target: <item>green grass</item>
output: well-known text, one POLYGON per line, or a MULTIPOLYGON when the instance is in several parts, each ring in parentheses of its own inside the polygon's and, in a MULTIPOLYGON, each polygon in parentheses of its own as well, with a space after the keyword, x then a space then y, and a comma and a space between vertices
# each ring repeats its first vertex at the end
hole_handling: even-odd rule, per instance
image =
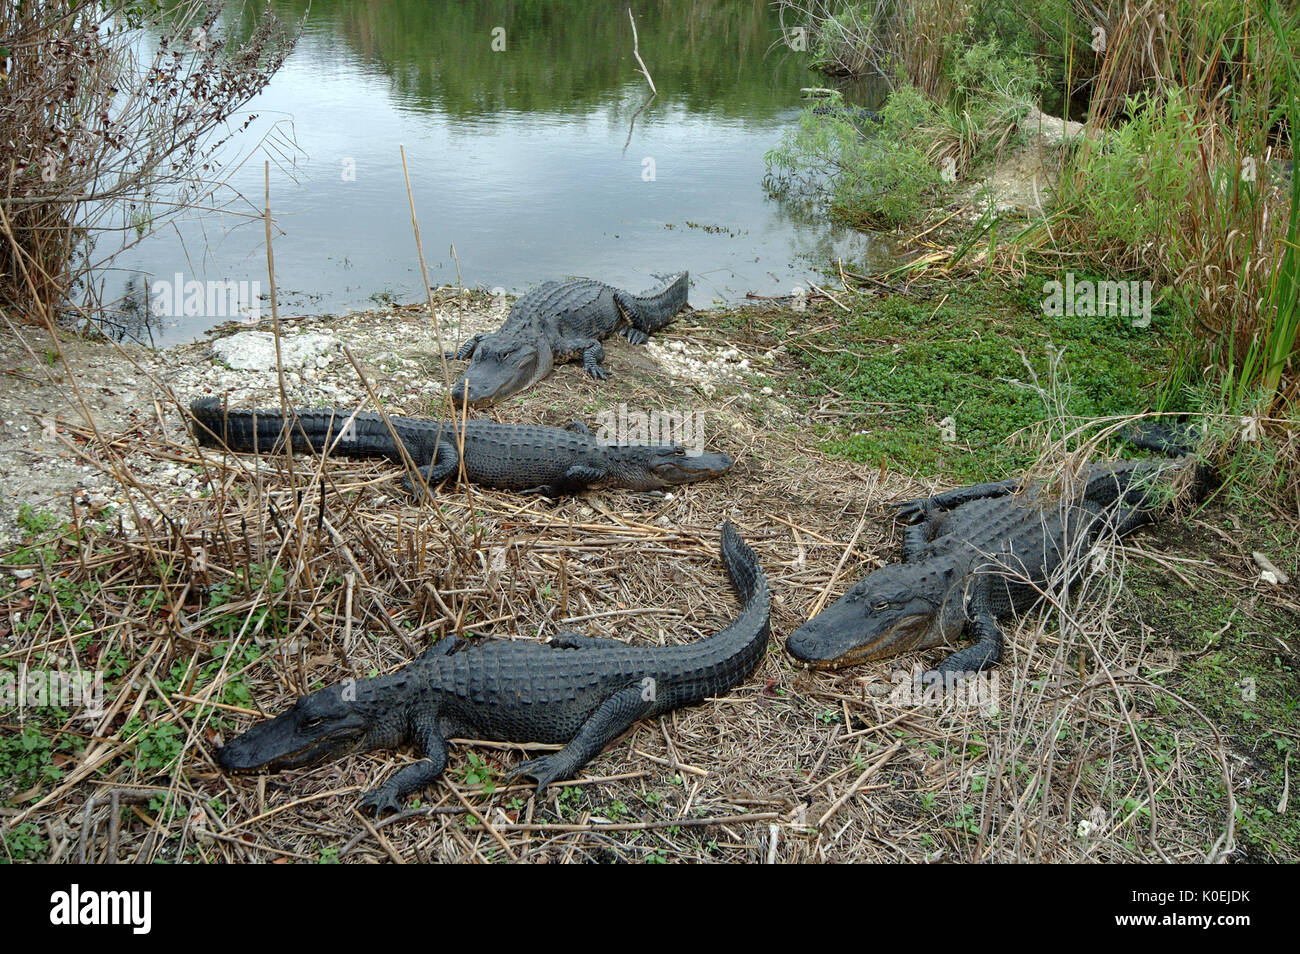
POLYGON ((33 822, 25 822, 6 830, 3 837, 5 850, 0 855, 0 863, 8 863, 20 861, 38 861, 48 853, 48 845, 40 834, 38 826, 33 822))
MULTIPOLYGON (((1293 810, 1278 812, 1294 768, 1300 713, 1295 691, 1297 664, 1273 637, 1300 631, 1300 617, 1281 603, 1262 597, 1249 604, 1242 602, 1239 591, 1225 592, 1222 579, 1205 586, 1172 578, 1162 567, 1143 561, 1131 561, 1125 576, 1130 604, 1141 607, 1144 624, 1151 627, 1153 645, 1168 647, 1177 654, 1176 662, 1149 677, 1191 703, 1220 729, 1230 763, 1235 763, 1233 794, 1237 804, 1238 860, 1255 862, 1293 860, 1300 854, 1300 821, 1293 810)), ((1164 769, 1160 761, 1191 757, 1203 763, 1195 773, 1206 781, 1196 796, 1207 817, 1219 818, 1226 802, 1220 770, 1210 753, 1209 732, 1203 720, 1172 698, 1160 697, 1156 704, 1162 728, 1177 730, 1145 739, 1153 769, 1164 769)), ((1279 540, 1278 529, 1264 514, 1242 514, 1233 509, 1234 520, 1205 515, 1246 549, 1262 549, 1284 564, 1293 566, 1297 540, 1279 540)), ((1178 548, 1216 563, 1227 563, 1236 556, 1217 534, 1191 526, 1178 548)))
POLYGON ((1166 336, 1172 319, 1157 307, 1150 328, 1132 328, 1127 319, 1115 317, 1049 317, 1041 314, 1042 279, 1030 279, 1018 290, 957 285, 933 289, 925 299, 902 296, 858 299, 849 315, 837 310, 799 315, 783 313, 773 318, 775 335, 807 372, 786 376, 792 397, 807 407, 833 394, 837 409, 860 412, 817 427, 823 449, 831 455, 907 473, 942 475, 947 483, 977 482, 1002 476, 1034 460, 1042 449, 1028 441, 1017 447, 1007 442, 1016 432, 1054 416, 1037 387, 1050 385, 1050 348, 1063 349, 1061 392, 1067 413, 1083 418, 1149 410, 1172 355, 1166 336), (940 423, 951 416, 954 441, 946 443, 940 423), (834 324, 814 335, 802 336, 803 329, 834 324))

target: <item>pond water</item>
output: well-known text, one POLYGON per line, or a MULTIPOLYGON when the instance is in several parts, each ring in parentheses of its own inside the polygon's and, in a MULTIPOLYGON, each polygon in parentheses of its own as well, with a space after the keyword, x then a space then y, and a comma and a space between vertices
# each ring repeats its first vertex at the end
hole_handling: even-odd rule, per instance
MULTIPOLYGON (((643 111, 649 88, 636 67, 626 7, 570 0, 447 3, 347 0, 289 1, 277 5, 285 19, 305 17, 300 43, 279 74, 247 109, 259 118, 238 141, 242 164, 227 156, 229 184, 246 198, 242 211, 259 212, 263 199, 263 158, 270 157, 276 276, 283 313, 337 313, 424 297, 398 146, 404 146, 432 284, 479 286, 517 293, 542 280, 583 274, 634 290, 655 284, 654 274, 690 269, 694 306, 743 299, 747 292, 786 295, 836 258, 859 264, 873 252, 866 237, 764 194, 764 156, 798 115, 801 87, 828 85, 782 42, 779 22, 767 0, 666 0, 635 4, 640 50, 659 92, 643 111), (250 148, 265 135, 266 155, 250 148)), ((210 212, 188 215, 120 256, 113 282, 135 271, 158 281, 244 282, 267 289, 263 222, 210 212)), ((229 316, 179 307, 160 320, 152 336, 159 344, 191 340, 229 316)))

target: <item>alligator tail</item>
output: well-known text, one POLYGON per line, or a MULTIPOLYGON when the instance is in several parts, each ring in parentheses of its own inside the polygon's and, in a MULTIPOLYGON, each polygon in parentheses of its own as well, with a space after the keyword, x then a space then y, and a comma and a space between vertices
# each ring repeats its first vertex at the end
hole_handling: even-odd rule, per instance
POLYGON ((1204 435, 1202 430, 1196 424, 1156 424, 1146 423, 1132 428, 1123 437, 1124 441, 1134 447, 1157 452, 1173 457, 1192 456, 1204 435))
POLYGON ((683 271, 658 290, 646 290, 639 294, 633 294, 622 291, 616 292, 616 300, 634 326, 648 333, 663 327, 686 305, 689 291, 689 272, 683 271))
MULTIPOLYGON (((209 446, 223 446, 234 452, 276 453, 284 449, 284 415, 277 411, 260 411, 226 408, 220 398, 213 397, 197 400, 190 405, 190 413, 195 423, 195 435, 201 444, 209 446)), ((369 448, 361 446, 356 436, 369 437, 369 420, 355 421, 352 433, 344 433, 348 412, 299 411, 291 432, 293 450, 319 452, 329 447, 342 436, 338 449, 353 453, 366 453, 369 448), (356 431, 368 432, 357 436, 356 431)), ((370 451, 381 454, 380 447, 370 451)))
POLYGON ((747 608, 767 592, 767 582, 754 551, 740 536, 728 519, 722 528, 721 556, 729 578, 743 606, 747 608))

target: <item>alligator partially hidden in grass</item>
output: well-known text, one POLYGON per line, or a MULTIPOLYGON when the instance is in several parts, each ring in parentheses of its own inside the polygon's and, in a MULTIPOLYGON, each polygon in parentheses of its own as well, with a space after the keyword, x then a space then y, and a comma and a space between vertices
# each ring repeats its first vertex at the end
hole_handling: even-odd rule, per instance
POLYGON ((560 633, 549 642, 492 640, 457 652, 464 644, 455 637, 446 637, 410 664, 390 675, 345 683, 300 697, 289 711, 253 727, 219 750, 216 760, 229 773, 270 772, 313 765, 349 754, 413 743, 423 749, 424 760, 404 768, 362 798, 362 807, 400 811, 403 798, 434 782, 447 766, 449 737, 564 745, 559 751, 516 765, 511 775, 533 777, 539 795, 550 782, 570 778, 635 722, 727 692, 750 674, 762 659, 770 631, 770 596, 767 581, 752 550, 728 522, 723 525, 721 549, 723 564, 743 606, 737 618, 723 630, 695 643, 673 646, 634 646, 615 639, 560 633))
MULTIPOLYGON (((403 448, 415 466, 420 480, 407 473, 402 484, 417 498, 458 471, 462 456, 467 479, 496 488, 555 497, 596 487, 657 490, 720 476, 732 469, 734 459, 722 453, 688 453, 681 444, 604 444, 578 421, 565 428, 512 425, 477 419, 466 420, 462 431, 447 423, 389 416, 392 432, 378 413, 340 410, 301 410, 289 428, 292 449, 355 456, 380 456, 401 461, 403 448)), ((285 418, 280 412, 226 409, 219 398, 204 398, 190 405, 199 441, 241 452, 277 452, 284 449, 285 418)))
POLYGON ((1004 637, 998 621, 1030 608, 1049 587, 1080 572, 1093 545, 1107 537, 1117 538, 1156 518, 1169 504, 1175 475, 1190 472, 1194 496, 1208 485, 1211 471, 1186 455, 1186 435, 1153 427, 1129 438, 1133 444, 1183 456, 1176 460, 1141 460, 1089 465, 1074 491, 1055 497, 1038 484, 1021 488, 1019 479, 981 484, 898 505, 900 515, 915 523, 904 530, 902 563, 887 565, 863 578, 835 603, 791 633, 786 648, 796 658, 819 668, 835 668, 951 643, 968 630, 976 642, 947 656, 937 668, 943 674, 979 671, 1000 661, 1004 637))
POLYGON ((471 358, 471 365, 453 387, 452 396, 457 406, 491 404, 532 385, 550 374, 555 364, 581 359, 584 371, 600 380, 606 379, 602 341, 618 330, 633 344, 645 343, 651 333, 665 326, 687 303, 689 273, 683 272, 660 289, 635 295, 588 278, 546 282, 517 300, 502 327, 496 333, 475 335, 454 354, 457 359, 471 358))
POLYGON ((883 124, 883 117, 880 112, 863 107, 843 104, 825 103, 813 107, 812 111, 813 115, 824 115, 835 116, 860 127, 869 124, 883 124))

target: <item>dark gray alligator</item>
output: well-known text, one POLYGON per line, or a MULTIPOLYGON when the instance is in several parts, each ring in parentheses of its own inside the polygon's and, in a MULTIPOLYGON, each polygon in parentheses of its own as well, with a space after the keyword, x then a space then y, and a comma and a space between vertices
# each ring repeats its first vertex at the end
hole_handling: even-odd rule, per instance
POLYGON ((863 107, 843 104, 832 104, 828 103, 814 106, 811 112, 815 115, 828 115, 843 119, 857 126, 862 126, 869 123, 876 124, 883 123, 883 117, 880 112, 863 107))
POLYGON ((300 697, 288 711, 247 730, 217 752, 218 764, 230 773, 270 772, 313 765, 349 754, 413 743, 422 749, 426 759, 405 768, 361 798, 364 808, 400 810, 403 798, 434 782, 447 766, 449 737, 564 745, 560 751, 517 764, 511 775, 533 777, 539 795, 550 782, 570 778, 634 723, 726 692, 753 672, 764 654, 770 631, 770 593, 754 552, 727 521, 722 529, 721 558, 743 607, 737 618, 723 630, 695 643, 673 646, 632 646, 615 639, 561 633, 549 642, 493 640, 456 652, 462 641, 448 636, 401 670, 378 678, 347 682, 300 697))
POLYGON ((517 300, 502 327, 496 333, 475 335, 454 354, 457 359, 471 359, 471 364, 453 387, 452 397, 457 406, 491 404, 532 385, 550 374, 554 365, 581 358, 583 369, 597 379, 605 380, 608 374, 600 364, 605 355, 601 342, 617 331, 634 344, 644 343, 651 333, 665 326, 686 305, 689 285, 688 273, 683 272, 660 289, 635 295, 588 278, 546 282, 517 300))
MULTIPOLYGON (((463 438, 465 474, 469 480, 492 487, 554 497, 596 487, 655 490, 716 477, 729 472, 735 461, 722 453, 689 453, 679 444, 602 444, 584 425, 575 421, 568 429, 504 424, 472 418, 464 423, 463 438)), ((380 456, 402 461, 402 452, 380 415, 368 411, 354 415, 345 410, 302 410, 291 430, 293 449, 355 456, 380 456)), ((241 452, 277 452, 284 448, 284 417, 280 412, 226 409, 219 398, 204 398, 190 406, 199 441, 241 452)), ((457 473, 461 458, 456 427, 443 423, 388 416, 421 479, 416 482, 409 473, 403 478, 404 487, 416 497, 457 473)))
MULTIPOLYGON (((1106 536, 1119 537, 1156 518, 1170 501, 1170 485, 1175 475, 1192 467, 1194 495, 1210 483, 1210 470, 1185 455, 1177 460, 1142 460, 1090 465, 1075 492, 1053 498, 1038 484, 1021 489, 1019 479, 981 484, 898 505, 900 516, 917 523, 906 528, 903 539, 904 562, 888 565, 866 576, 836 602, 790 634, 786 650, 816 668, 836 668, 950 643, 968 630, 977 642, 946 657, 937 670, 949 674, 981 670, 1001 660, 1003 637, 998 621, 1031 607, 1062 568, 1072 577, 1084 566, 1091 546, 1106 536)), ((1137 445, 1172 453, 1182 451, 1181 437, 1152 429, 1129 440, 1137 445)))

